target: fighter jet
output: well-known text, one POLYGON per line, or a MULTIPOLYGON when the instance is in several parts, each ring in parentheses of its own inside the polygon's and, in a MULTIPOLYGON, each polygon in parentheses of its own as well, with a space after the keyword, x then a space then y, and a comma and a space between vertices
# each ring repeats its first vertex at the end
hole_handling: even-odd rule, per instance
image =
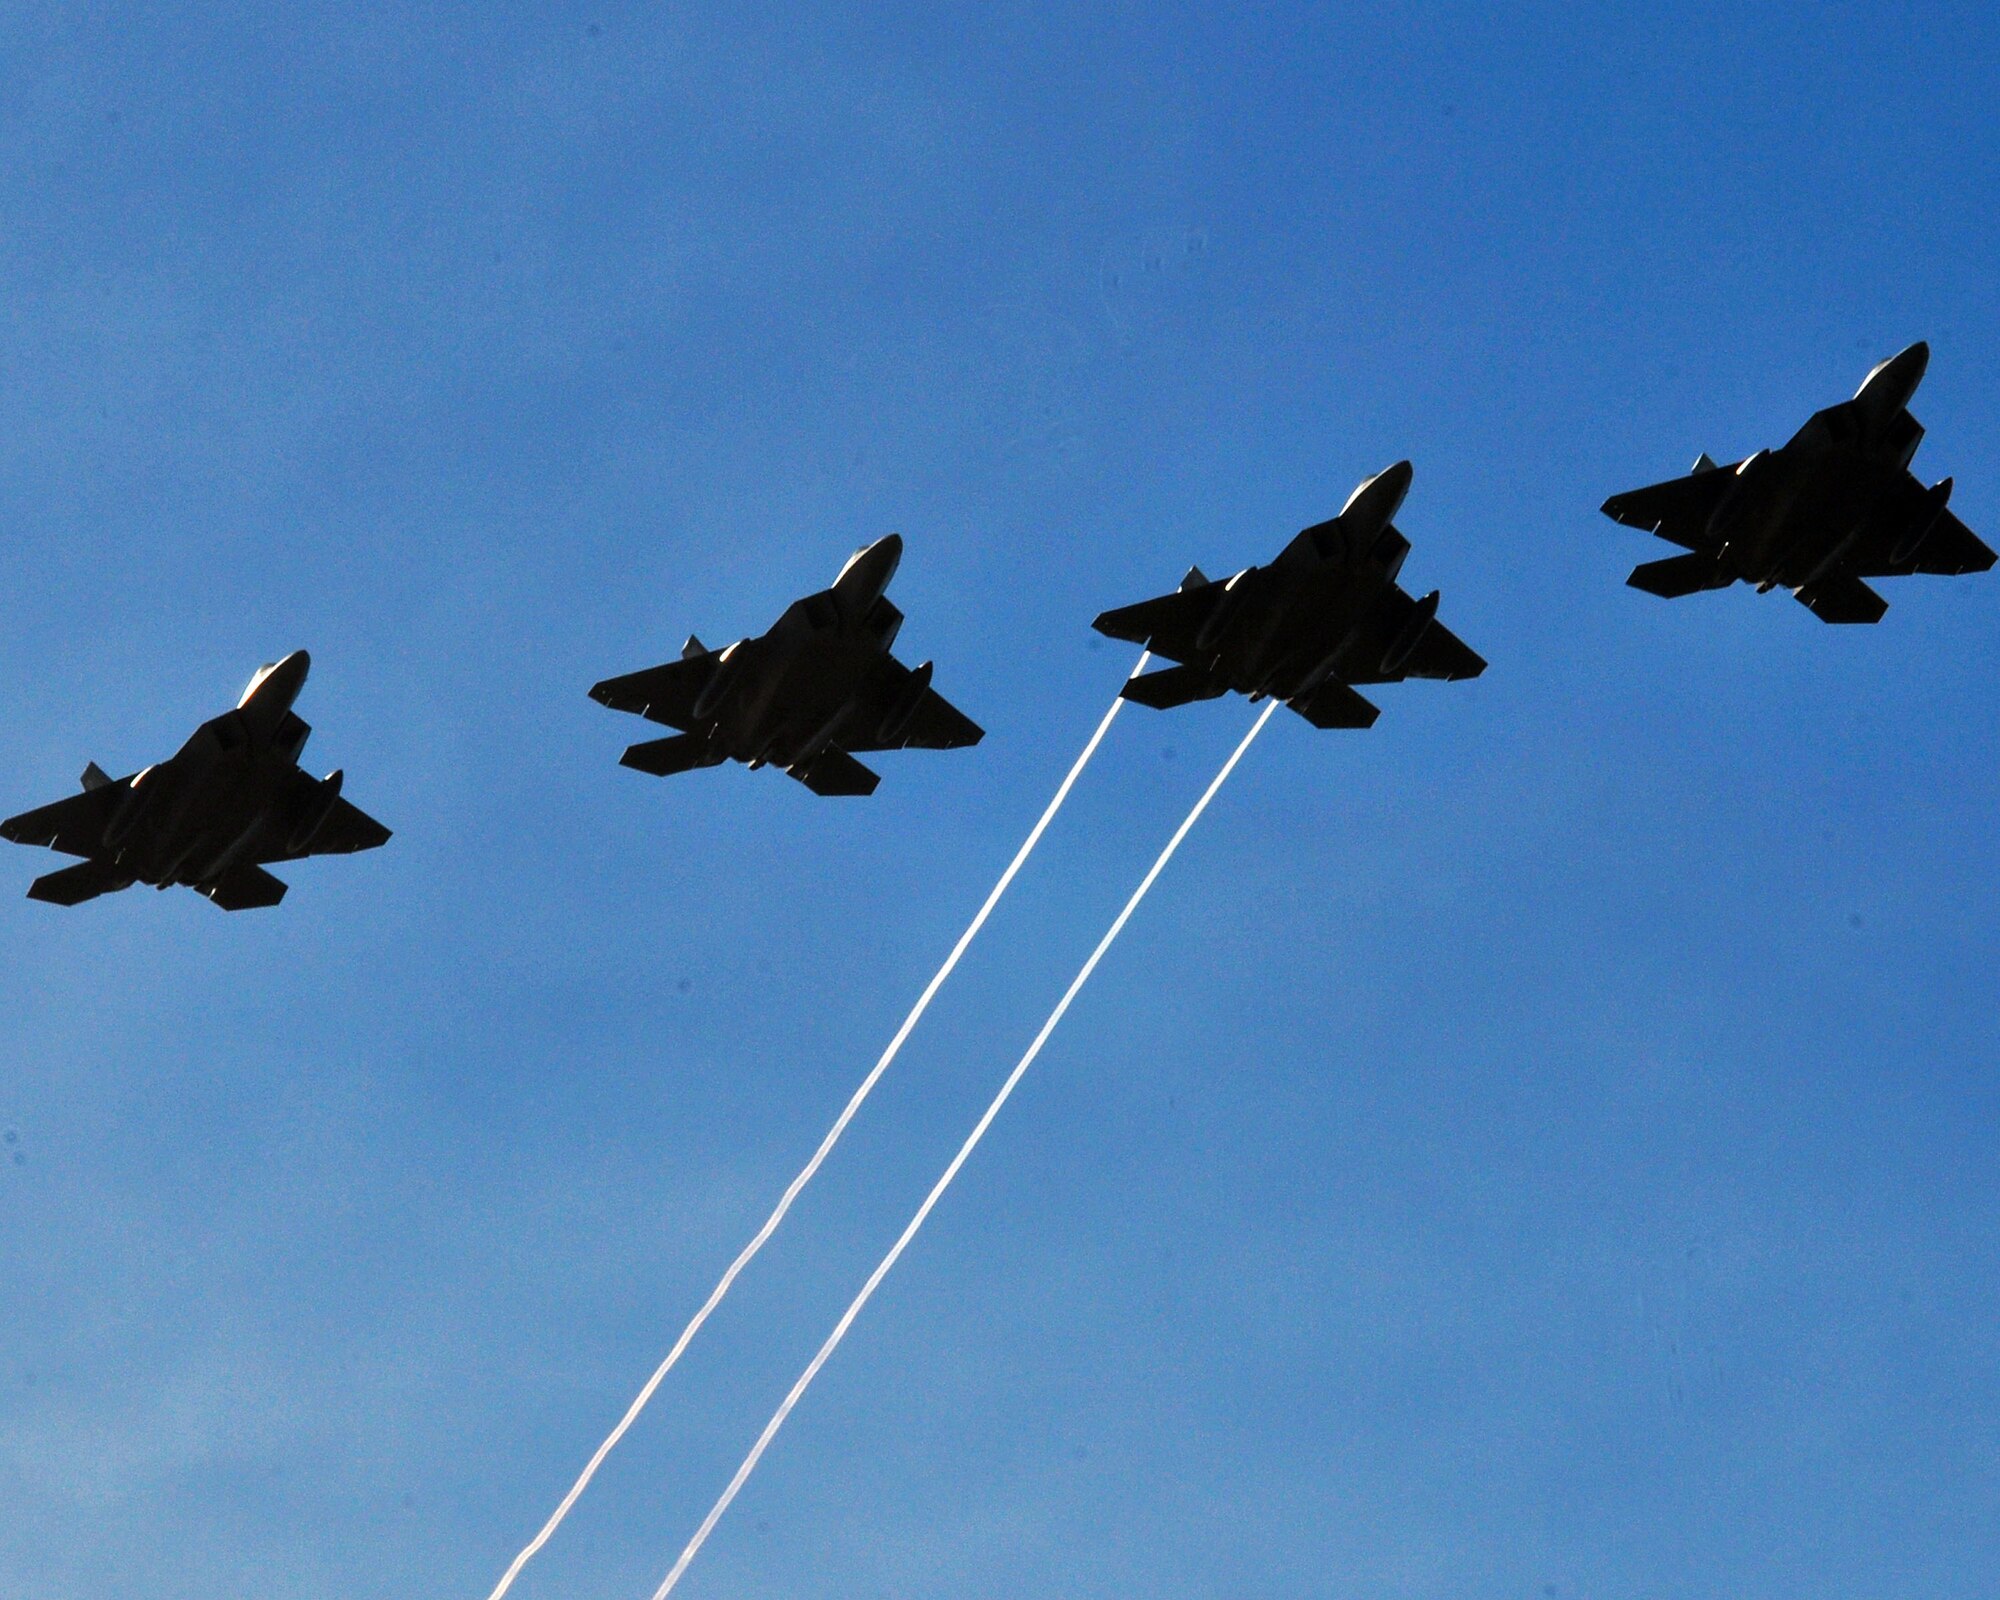
POLYGON ((1247 568, 1223 582, 1191 569, 1176 592, 1102 613, 1093 626, 1110 637, 1139 643, 1179 664, 1128 680, 1122 697, 1161 710, 1232 691, 1281 698, 1316 728, 1367 728, 1380 711, 1352 687, 1419 677, 1450 680, 1477 677, 1487 663, 1438 622, 1438 592, 1414 599, 1395 582, 1410 545, 1391 522, 1411 485, 1412 466, 1405 460, 1360 484, 1337 517, 1302 530, 1269 566, 1247 568))
POLYGON ((193 887, 225 911, 276 905, 288 889, 261 864, 376 848, 391 838, 389 831, 342 797, 342 771, 315 780, 296 764, 311 729, 290 709, 309 672, 309 657, 302 649, 258 670, 234 710, 203 723, 174 757, 115 781, 92 762, 81 775, 83 792, 0 822, 0 837, 86 858, 81 864, 38 878, 27 891, 31 899, 69 906, 142 882, 163 889, 178 883, 193 887))
POLYGON ((1786 444, 1723 467, 1702 453, 1689 475, 1611 497, 1601 509, 1616 522, 1655 533, 1689 553, 1638 565, 1627 584, 1669 599, 1743 580, 1761 593, 1781 585, 1827 623, 1875 623, 1888 605, 1863 579, 1926 573, 1952 575, 1991 569, 1996 554, 1947 509, 1952 479, 1926 487, 1908 469, 1924 430, 1905 408, 1925 373, 1929 347, 1921 341, 1874 367, 1851 400, 1820 410, 1786 444))
POLYGON ((907 668, 890 653, 904 616, 884 595, 902 554, 901 537, 892 534, 851 556, 831 587, 792 603, 768 632, 712 652, 691 635, 680 660, 600 682, 589 691, 593 700, 682 731, 626 749, 620 764, 662 777, 735 759, 756 767, 777 765, 818 795, 868 795, 880 779, 852 754, 910 747, 940 749, 975 745, 984 732, 932 689, 933 663, 907 668))

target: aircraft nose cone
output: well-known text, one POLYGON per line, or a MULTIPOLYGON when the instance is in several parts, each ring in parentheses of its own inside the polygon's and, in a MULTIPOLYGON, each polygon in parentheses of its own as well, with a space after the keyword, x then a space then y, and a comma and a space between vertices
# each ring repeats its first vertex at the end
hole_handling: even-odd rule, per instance
POLYGON ((1413 481, 1413 466, 1407 459, 1394 464, 1366 480, 1353 493, 1340 514, 1366 533, 1378 531, 1392 519, 1401 505, 1413 481))
POLYGON ((268 695, 275 702, 289 706, 303 687, 310 670, 310 655, 302 649, 290 653, 277 662, 260 688, 260 692, 268 695))
POLYGON ((1884 415, 1892 414, 1907 404, 1925 375, 1930 351, 1926 341, 1918 341, 1877 365, 1866 377, 1856 397, 1867 397, 1872 405, 1879 405, 1884 415))
POLYGON ((904 548, 901 536, 893 533, 855 552, 835 580, 835 589, 849 608, 850 615, 859 616, 883 594, 897 569, 904 548))
POLYGON ((898 567, 904 551, 904 542, 901 534, 891 533, 867 547, 862 553, 861 562, 872 575, 876 575, 878 593, 887 587, 898 567))
POLYGON ((278 661, 260 668, 247 685, 238 703, 239 711, 254 704, 278 707, 280 711, 290 706, 304 684, 310 668, 310 656, 305 650, 296 650, 278 661))
POLYGON ((1928 342, 1920 340, 1897 354, 1885 364, 1887 372, 1894 375, 1897 387, 1913 391, 1926 372, 1930 352, 1928 342))

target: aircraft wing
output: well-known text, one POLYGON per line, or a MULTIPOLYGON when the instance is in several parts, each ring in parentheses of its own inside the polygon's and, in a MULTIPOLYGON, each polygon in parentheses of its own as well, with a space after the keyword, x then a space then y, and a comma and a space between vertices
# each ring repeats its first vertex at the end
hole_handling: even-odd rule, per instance
POLYGON ((1442 624, 1434 621, 1427 628, 1402 668, 1402 676, 1449 681, 1473 678, 1482 674, 1488 663, 1442 624))
POLYGON ((125 796, 131 792, 131 780, 127 778, 94 787, 0 822, 0 836, 18 844, 44 846, 71 855, 88 856, 102 848, 103 833, 125 796))
MULTIPOLYGON (((891 740, 872 735, 849 739, 843 736, 840 743, 847 749, 864 752, 902 748, 947 749, 974 746, 983 739, 983 729, 927 685, 891 740)), ((915 673, 892 659, 886 664, 892 669, 870 694, 870 703, 881 706, 883 718, 889 717, 914 686, 915 673)))
POLYGON ((1450 681, 1478 677, 1488 663, 1435 618, 1435 598, 1426 597, 1432 616, 1426 623, 1419 615, 1420 604, 1399 586, 1392 585, 1371 611, 1353 649, 1362 658, 1353 671, 1340 674, 1352 684, 1371 684, 1401 681, 1409 677, 1450 681), (1404 636, 1413 627, 1421 629, 1412 642, 1404 636))
POLYGON ((390 830, 347 800, 336 799, 332 812, 311 839, 309 848, 287 858, 295 860, 298 856, 356 852, 379 847, 393 837, 390 830))
POLYGON ((1995 565, 1995 552, 1948 509, 1943 509, 1915 549, 1905 554, 1897 547, 1929 510, 1922 505, 1925 487, 1906 469, 1894 491, 1891 505, 1879 523, 1880 532, 1871 531, 1853 557, 1850 569, 1859 577, 1883 577, 1916 574, 1956 575, 1987 571, 1995 565))
POLYGON ((1617 523, 1652 533, 1691 550, 1709 549, 1707 525, 1728 486, 1734 481, 1734 468, 1711 466, 1674 479, 1613 496, 1603 503, 1602 512, 1617 523))
POLYGON ((591 698, 612 709, 634 714, 685 732, 694 727, 693 706, 717 669, 719 653, 704 651, 682 659, 599 682, 589 691, 591 698))
POLYGON ((281 848, 254 850, 252 858, 258 861, 300 860, 310 856, 353 853, 382 846, 392 837, 391 831, 339 794, 335 779, 320 780, 296 767, 287 776, 284 793, 266 820, 267 838, 274 834, 281 848), (303 846, 291 842, 296 829, 312 829, 303 846), (315 825, 312 820, 324 810, 324 818, 315 825), (330 806, 328 788, 334 785, 330 806))
POLYGON ((1100 614, 1093 623, 1094 630, 1109 637, 1146 645, 1154 654, 1181 662, 1198 653, 1195 642, 1200 630, 1228 588, 1227 583, 1198 581, 1199 573, 1191 573, 1180 590, 1100 614))
POLYGON ((984 730, 935 691, 927 689, 903 735, 902 744, 906 748, 945 749, 966 747, 980 743, 984 730))
POLYGON ((1947 508, 1908 564, 1908 571, 1944 575, 1953 575, 1987 571, 1995 565, 1996 553, 1947 508))

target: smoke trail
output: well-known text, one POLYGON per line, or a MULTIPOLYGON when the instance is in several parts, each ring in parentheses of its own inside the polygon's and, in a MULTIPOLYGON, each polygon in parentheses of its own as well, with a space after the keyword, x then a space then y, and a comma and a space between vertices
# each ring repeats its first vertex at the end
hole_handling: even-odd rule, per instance
MULTIPOLYGON (((995 908, 1063 804, 1125 702, 1116 697, 1059 786, 1056 793, 867 1076, 857 1088, 804 1167, 797 1174, 766 1221, 732 1263, 541 1529, 513 1560, 488 1599, 502 1600, 524 1567, 547 1543, 594 1477, 603 1461, 628 1431, 663 1380, 739 1276, 776 1231, 797 1198, 818 1171, 995 908)), ((1147 664, 1150 652, 1143 652, 1129 675, 1136 676, 1147 664)))
POLYGON ((1272 699, 1224 764, 1176 831, 1083 965, 966 1140, 885 1257, 879 1263, 778 1408, 729 1483, 651 1599, 666 1600, 752 1472, 786 1420, 885 1277, 890 1272, 982 1138, 1075 999, 1173 855, 1281 702, 1272 699))

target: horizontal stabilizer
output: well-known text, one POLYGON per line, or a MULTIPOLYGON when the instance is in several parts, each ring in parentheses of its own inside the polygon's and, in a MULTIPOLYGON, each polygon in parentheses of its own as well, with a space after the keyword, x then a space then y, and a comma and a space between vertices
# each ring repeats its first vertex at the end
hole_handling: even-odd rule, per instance
POLYGON ((111 786, 115 781, 93 761, 88 763, 80 779, 82 790, 90 791, 111 786))
POLYGON ((1877 622, 1887 610, 1887 602, 1865 583, 1847 573, 1835 573, 1795 591, 1796 597, 1824 622, 1835 624, 1871 624, 1877 622))
POLYGON ((1696 552, 1639 565, 1628 577, 1627 585, 1664 598, 1678 598, 1708 589, 1726 587, 1734 580, 1711 555, 1696 552))
POLYGON ((1211 581, 1201 570, 1198 566, 1191 566, 1179 585, 1181 592, 1199 588, 1206 587, 1211 581))
POLYGON ((1705 451, 1698 455, 1691 469, 1691 474, 1698 474, 1718 471, 1718 465, 1705 451))
POLYGON ((724 758, 705 737, 693 734, 681 734, 633 745, 622 754, 620 764, 655 776, 664 777, 719 764, 724 758))
POLYGON ((693 659, 709 653, 697 636, 690 634, 684 644, 682 652, 682 659, 693 659))
POLYGON ((222 910, 233 911, 276 906, 286 894, 288 885, 260 867, 245 863, 228 869, 209 882, 196 885, 197 889, 222 910))
POLYGON ((823 796, 865 796, 873 793, 879 782, 880 776, 840 748, 829 746, 807 763, 787 770, 814 793, 823 796))
POLYGON ((28 898, 57 905, 72 906, 108 893, 121 891, 135 880, 108 863, 92 860, 37 878, 26 893, 28 898))
POLYGON ((1120 697, 1135 703, 1162 710, 1171 709, 1197 701, 1216 698, 1226 692, 1226 686, 1217 681, 1206 669, 1191 665, 1178 665, 1127 680, 1120 697))
POLYGON ((1373 725, 1379 715, 1379 708, 1338 679, 1329 679, 1308 695, 1286 702, 1313 726, 1320 729, 1364 729, 1373 725))

